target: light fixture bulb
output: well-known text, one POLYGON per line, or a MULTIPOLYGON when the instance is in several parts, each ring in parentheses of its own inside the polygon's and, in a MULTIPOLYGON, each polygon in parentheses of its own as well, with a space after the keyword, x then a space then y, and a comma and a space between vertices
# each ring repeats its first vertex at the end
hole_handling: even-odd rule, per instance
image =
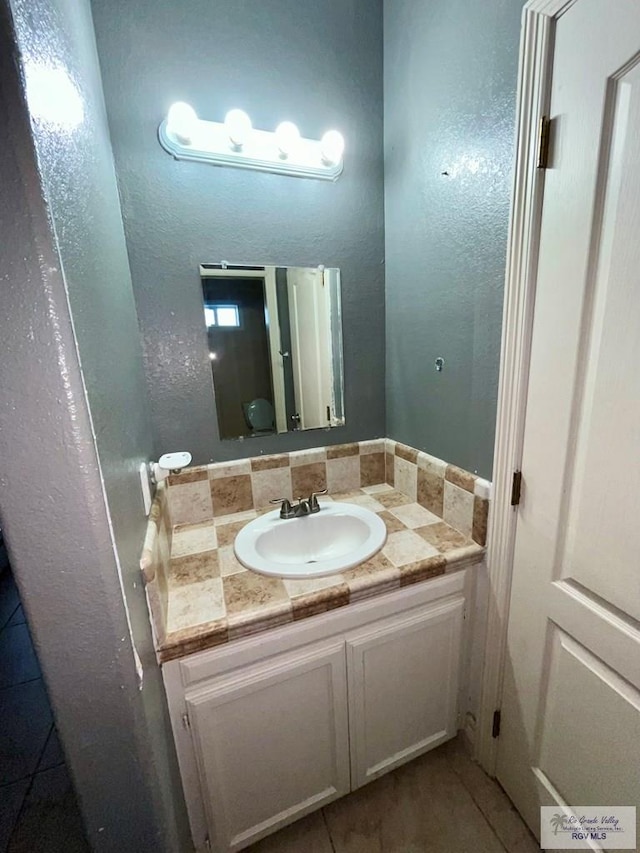
POLYGON ((300 140, 300 133, 296 125, 292 122, 288 121, 284 121, 278 125, 275 132, 276 142, 282 157, 285 158, 292 154, 300 140))
POLYGON ((329 165, 336 165, 341 161, 343 154, 345 145, 343 136, 337 130, 330 130, 323 135, 321 142, 321 152, 323 161, 329 165))
POLYGON ((237 148, 241 148, 247 140, 252 129, 252 124, 249 116, 243 110, 237 109, 233 109, 227 113, 224 123, 230 139, 233 145, 237 148))
POLYGON ((184 102, 176 102, 170 107, 167 117, 167 129, 171 133, 183 144, 190 144, 192 140, 194 132, 198 122, 198 117, 194 109, 188 104, 184 102))

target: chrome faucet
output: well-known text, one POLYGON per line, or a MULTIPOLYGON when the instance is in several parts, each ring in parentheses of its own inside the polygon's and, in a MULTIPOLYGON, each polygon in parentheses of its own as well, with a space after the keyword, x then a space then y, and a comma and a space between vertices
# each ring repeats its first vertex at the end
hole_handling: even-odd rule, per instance
POLYGON ((318 495, 322 495, 327 493, 327 488, 317 492, 313 492, 307 500, 298 497, 298 503, 294 505, 287 499, 280 498, 271 500, 270 503, 281 503, 280 514, 280 519, 289 519, 302 517, 319 512, 321 508, 318 499, 318 495))

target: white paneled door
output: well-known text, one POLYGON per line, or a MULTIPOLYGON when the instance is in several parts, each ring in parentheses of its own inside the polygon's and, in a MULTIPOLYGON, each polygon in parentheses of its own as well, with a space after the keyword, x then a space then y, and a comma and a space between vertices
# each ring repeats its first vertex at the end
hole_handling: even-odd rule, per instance
POLYGON ((640 3, 635 0, 576 0, 556 22, 551 89, 552 147, 545 182, 522 466, 524 489, 518 515, 497 777, 534 831, 539 833, 539 805, 640 805, 640 3))

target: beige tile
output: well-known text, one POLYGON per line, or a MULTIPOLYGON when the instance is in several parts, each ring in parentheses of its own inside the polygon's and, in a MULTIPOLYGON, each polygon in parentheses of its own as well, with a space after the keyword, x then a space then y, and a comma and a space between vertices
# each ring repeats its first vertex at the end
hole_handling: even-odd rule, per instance
POLYGON ((294 579, 283 579, 283 583, 288 594, 292 599, 298 596, 305 595, 337 587, 344 583, 341 573, 325 577, 294 579))
POLYGON ((292 500, 291 469, 287 466, 260 470, 254 470, 251 477, 254 507, 259 508, 266 506, 274 499, 285 499, 292 500))
POLYGON ((218 546, 216 533, 216 529, 212 520, 209 522, 203 522, 199 524, 181 528, 173 531, 171 554, 174 557, 179 557, 187 555, 216 549, 218 546))
POLYGON ((349 589, 351 602, 375 595, 381 592, 399 588, 400 584, 400 571, 384 556, 383 552, 379 552, 368 560, 358 566, 343 572, 342 575, 349 589))
POLYGON ((386 483, 382 482, 371 486, 365 486, 361 487, 363 492, 370 494, 375 494, 392 491, 393 487, 386 483))
POLYGON ((467 754, 459 737, 441 747, 450 765, 479 808, 496 835, 509 853, 539 853, 540 847, 520 816, 498 784, 487 776, 479 766, 467 754))
POLYGON ((323 809, 335 853, 506 853, 461 781, 436 749, 349 795, 330 804, 323 809))
POLYGON ((292 493, 296 498, 301 497, 307 498, 311 493, 323 491, 327 488, 327 483, 326 462, 322 461, 294 467, 291 471, 292 493))
POLYGON ((387 534, 406 530, 407 529, 404 524, 389 511, 385 510, 385 511, 378 513, 380 518, 384 521, 387 529, 387 534))
POLYGON ((244 573, 233 574, 224 578, 224 595, 229 618, 240 613, 247 614, 252 613, 256 614, 271 607, 289 603, 289 598, 282 579, 264 576, 249 571, 244 573))
POLYGON ((444 489, 444 480, 442 476, 429 470, 425 469, 419 467, 417 473, 417 501, 428 510, 438 516, 442 518, 443 511, 444 489))
POLYGON ((419 452, 417 459, 417 465, 419 469, 425 470, 442 479, 444 479, 447 466, 446 462, 436 457, 434 457, 424 452, 419 452))
POLYGON ((458 530, 467 536, 471 536, 473 519, 473 512, 474 498, 473 494, 447 481, 444 485, 444 495, 443 518, 445 522, 458 530))
POLYGON ((392 439, 386 438, 385 441, 385 453, 395 455, 396 442, 392 439))
POLYGON ((350 591, 344 580, 342 583, 325 589, 312 592, 291 599, 292 612, 294 620, 299 620, 320 614, 349 604, 350 598, 350 591))
POLYGON ((227 643, 229 639, 227 621, 225 617, 175 631, 166 636, 158 651, 158 658, 162 663, 227 643))
POLYGON ((195 523, 205 521, 213 517, 213 512, 208 480, 202 480, 194 482, 169 487, 167 494, 172 524, 195 523))
POLYGON ((438 554, 400 567, 400 583, 402 587, 420 582, 444 574, 447 568, 447 559, 442 555, 438 554))
POLYGON ((343 492, 334 493, 334 494, 330 496, 334 502, 342 502, 347 501, 353 498, 360 497, 364 496, 366 493, 360 489, 356 489, 343 492))
POLYGON ((414 503, 417 499, 417 466, 413 463, 396 455, 395 458, 395 472, 394 477, 395 489, 407 495, 414 503))
POLYGON ((356 455, 359 455, 360 451, 358 443, 351 443, 347 444, 343 444, 326 447, 327 459, 331 460, 348 457, 356 455))
POLYGON ((392 486, 394 486, 395 476, 395 455, 387 452, 385 455, 385 478, 386 482, 392 486))
POLYGON ((472 528, 472 537, 474 541, 483 546, 486 545, 488 521, 489 503, 487 499, 479 497, 475 494, 474 498, 472 528))
POLYGON ((251 481, 251 475, 236 476, 220 478, 210 480, 211 496, 215 515, 226 515, 254 509, 251 481))
POLYGON ((383 554, 397 567, 416 562, 429 557, 438 555, 437 549, 430 545, 420 536, 410 530, 390 534, 383 549, 383 554))
POLYGON ((395 450, 395 455, 413 464, 417 462, 418 450, 401 443, 396 443, 395 450))
POLYGON ((243 565, 238 560, 235 555, 233 544, 229 544, 218 549, 218 554, 220 569, 220 575, 225 577, 242 572, 247 571, 243 565))
POLYGON ((362 454, 360 458, 360 472, 361 476, 360 485, 364 487, 373 485, 383 483, 385 478, 385 457, 384 453, 373 453, 369 454, 362 454))
POLYGON ((384 454, 386 449, 384 438, 364 441, 359 443, 360 453, 361 455, 365 455, 381 453, 384 454))
POLYGON ((251 473, 251 459, 244 459, 242 460, 236 460, 226 463, 215 463, 209 466, 209 479, 217 479, 245 475, 251 473))
POLYGON ((214 621, 223 618, 225 614, 225 608, 223 594, 222 579, 217 577, 173 589, 169 601, 167 624, 167 631, 171 633, 204 623, 214 621))
POLYGON ((457 572, 462 568, 460 564, 462 560, 468 565, 476 564, 482 561, 484 553, 483 548, 473 541, 469 540, 467 544, 459 548, 453 549, 444 555, 446 559, 447 563, 445 571, 449 574, 457 572))
POLYGON ((353 504, 368 509, 372 512, 381 512, 385 509, 384 505, 377 501, 374 496, 364 494, 356 495, 339 498, 335 497, 334 502, 339 502, 353 504))
POLYGON ((333 853, 333 847, 321 811, 317 811, 301 819, 246 849, 246 853, 333 853))
POLYGON ((190 483, 208 479, 208 470, 206 466, 201 466, 199 467, 187 468, 176 474, 171 474, 168 476, 166 481, 168 486, 190 483))
POLYGON ((326 448, 315 448, 313 449, 291 452, 289 455, 290 463, 291 467, 299 467, 299 466, 326 462, 326 448))
POLYGON ((222 515, 214 517, 214 523, 216 527, 229 524, 242 522, 246 524, 247 522, 256 518, 258 514, 255 510, 251 509, 243 512, 233 513, 226 515, 222 515))
POLYGON ((331 494, 350 491, 360 488, 360 456, 359 455, 336 458, 329 458, 327 462, 327 486, 331 494))
POLYGON ((463 489, 472 493, 474 492, 475 482, 475 476, 465 470, 453 465, 448 465, 445 474, 445 479, 463 489))
POLYGON ((168 581, 171 596, 175 587, 204 581, 219 576, 220 572, 218 556, 218 551, 209 551, 201 553, 178 557, 172 557, 170 561, 168 581))
POLYGON ((487 480, 477 477, 475 482, 474 491, 475 495, 481 498, 490 499, 491 493, 491 482, 487 480))
POLYGON ((228 618, 228 633, 229 641, 249 636, 276 628, 293 622, 293 615, 291 601, 284 603, 279 603, 263 607, 259 614, 252 612, 239 612, 233 616, 228 618))
POLYGON ((391 490, 375 494, 376 500, 388 509, 395 507, 412 503, 411 499, 405 494, 394 489, 391 490))
POLYGON ((288 454, 276 454, 257 457, 253 457, 251 460, 251 468, 252 472, 258 472, 271 469, 289 467, 289 458, 288 454))
POLYGON ((221 548, 234 544, 237 535, 247 522, 237 522, 235 523, 219 525, 216 528, 218 547, 221 548))
POLYGON ((389 511, 401 521, 406 527, 411 529, 439 522, 441 519, 421 506, 417 503, 412 503, 391 508, 389 511))
POLYGON ((469 544, 469 539, 464 535, 447 524, 443 522, 440 522, 419 528, 414 531, 440 552, 445 553, 465 546, 469 544))

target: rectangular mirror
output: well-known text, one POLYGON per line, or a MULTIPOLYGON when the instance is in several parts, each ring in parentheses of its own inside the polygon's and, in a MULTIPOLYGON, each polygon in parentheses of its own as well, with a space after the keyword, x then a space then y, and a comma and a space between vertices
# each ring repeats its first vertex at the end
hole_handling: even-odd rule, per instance
POLYGON ((240 266, 216 264, 200 264, 204 313, 214 385, 218 424, 221 440, 344 425, 343 370, 340 269, 312 267, 240 266))

